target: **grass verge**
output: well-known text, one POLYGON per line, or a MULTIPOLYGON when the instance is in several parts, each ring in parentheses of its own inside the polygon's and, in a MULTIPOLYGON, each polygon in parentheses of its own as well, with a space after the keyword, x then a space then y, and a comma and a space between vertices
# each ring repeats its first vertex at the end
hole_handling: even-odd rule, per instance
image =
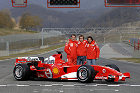
POLYGON ((0 36, 2 36, 14 34, 29 34, 36 33, 38 32, 32 31, 20 30, 8 29, 4 28, 0 28, 0 36))
POLYGON ((122 61, 132 62, 136 63, 140 63, 140 58, 113 58, 111 59, 122 61))
POLYGON ((6 56, 0 57, 0 60, 3 60, 17 57, 25 57, 29 56, 43 53, 56 49, 64 46, 64 44, 62 44, 60 45, 52 46, 47 48, 36 50, 25 52, 26 53, 13 54, 9 56, 6 56))

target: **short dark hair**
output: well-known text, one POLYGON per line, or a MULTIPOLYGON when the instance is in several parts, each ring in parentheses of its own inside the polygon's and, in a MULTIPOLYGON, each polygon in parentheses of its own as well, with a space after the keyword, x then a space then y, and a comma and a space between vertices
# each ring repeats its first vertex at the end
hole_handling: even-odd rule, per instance
POLYGON ((93 38, 90 36, 88 36, 87 39, 87 41, 89 37, 93 42, 93 38))
POLYGON ((80 35, 79 38, 80 40, 80 37, 83 37, 84 40, 84 36, 82 35, 80 35))
POLYGON ((72 34, 71 37, 73 36, 77 37, 76 36, 75 34, 72 34))

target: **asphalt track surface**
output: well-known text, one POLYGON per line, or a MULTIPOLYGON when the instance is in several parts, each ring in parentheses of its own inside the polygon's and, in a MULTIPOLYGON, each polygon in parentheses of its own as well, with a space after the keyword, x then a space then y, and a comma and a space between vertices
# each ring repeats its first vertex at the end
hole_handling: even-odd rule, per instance
MULTIPOLYGON (((98 65, 115 64, 120 68, 121 72, 130 72, 131 76, 131 78, 126 80, 125 82, 120 81, 116 83, 109 83, 103 80, 102 81, 100 80, 93 81, 92 83, 81 83, 77 81, 65 81, 47 80, 36 80, 20 81, 16 81, 13 77, 12 71, 13 71, 15 59, 6 60, 4 61, 0 61, 0 93, 139 93, 140 91, 140 64, 133 63, 127 62, 123 62, 112 60, 100 58, 97 62, 98 65)), ((47 57, 51 55, 56 53, 57 52, 53 51, 40 55, 39 56, 47 57)), ((66 55, 67 54, 63 53, 63 59, 66 60, 66 55)), ((59 49, 57 50, 63 50, 63 48, 59 49)), ((100 48, 102 46, 101 44, 100 48)))
POLYGON ((125 48, 128 48, 129 49, 131 47, 128 45, 127 44, 123 44, 123 43, 112 43, 110 45, 111 48, 113 48, 114 50, 117 51, 118 53, 121 53, 122 55, 125 55, 125 56, 133 56, 131 52, 132 52, 132 50, 129 50, 129 51, 127 50, 125 48), (126 47, 124 48, 124 47, 126 47), (124 46, 125 45, 125 46, 124 46), (131 52, 130 51, 131 51, 131 52))

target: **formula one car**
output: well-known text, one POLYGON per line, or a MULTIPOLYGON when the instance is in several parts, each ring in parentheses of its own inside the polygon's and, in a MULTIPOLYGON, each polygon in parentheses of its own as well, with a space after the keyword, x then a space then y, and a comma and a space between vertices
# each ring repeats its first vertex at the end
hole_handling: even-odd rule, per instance
POLYGON ((75 65, 68 63, 70 62, 64 62, 66 61, 62 60, 62 55, 61 51, 58 51, 58 54, 55 54, 47 58, 39 57, 20 57, 16 59, 15 66, 13 72, 14 78, 17 80, 27 80, 32 77, 33 78, 45 78, 52 79, 69 80, 78 80, 81 82, 91 82, 94 80, 105 80, 108 82, 118 82, 119 80, 124 81, 125 81, 126 78, 130 78, 130 74, 129 72, 123 73, 121 73, 119 69, 116 65, 112 64, 106 65, 107 66, 91 65, 86 65, 86 61, 84 65, 75 65))

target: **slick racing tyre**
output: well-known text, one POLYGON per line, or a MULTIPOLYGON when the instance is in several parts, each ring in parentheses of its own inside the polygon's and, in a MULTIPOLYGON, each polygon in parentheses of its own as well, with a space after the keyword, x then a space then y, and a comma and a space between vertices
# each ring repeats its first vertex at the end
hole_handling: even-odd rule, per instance
POLYGON ((95 77, 96 73, 95 75, 95 71, 93 67, 89 65, 83 65, 79 67, 77 71, 77 77, 79 81, 83 83, 86 82, 92 82, 95 77))
MULTIPOLYGON (((114 64, 107 64, 109 65, 104 65, 106 66, 116 70, 119 72, 120 72, 120 69, 114 64)), ((114 79, 112 78, 110 78, 104 81, 110 82, 114 82, 114 79)))
POLYGON ((15 66, 13 72, 14 77, 15 79, 20 81, 24 80, 28 80, 30 76, 30 69, 28 65, 26 64, 19 64, 15 66))

